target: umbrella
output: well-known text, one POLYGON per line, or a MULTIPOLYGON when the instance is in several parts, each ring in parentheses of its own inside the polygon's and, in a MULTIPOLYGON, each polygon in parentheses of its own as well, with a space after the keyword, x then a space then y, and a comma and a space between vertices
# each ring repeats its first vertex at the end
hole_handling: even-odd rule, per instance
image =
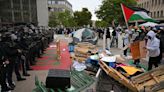
POLYGON ((138 25, 141 26, 150 27, 148 26, 153 27, 159 24, 151 22, 147 22, 142 24, 138 25))
POLYGON ((89 42, 93 44, 96 44, 98 39, 98 38, 95 32, 92 30, 88 28, 83 28, 81 29, 80 29, 76 31, 75 32, 73 36, 73 43, 75 43, 75 44, 79 42, 89 42))

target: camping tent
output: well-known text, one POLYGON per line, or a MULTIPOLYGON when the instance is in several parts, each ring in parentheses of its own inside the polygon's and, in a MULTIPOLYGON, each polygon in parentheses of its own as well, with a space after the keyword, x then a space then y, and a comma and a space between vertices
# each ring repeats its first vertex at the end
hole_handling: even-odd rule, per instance
POLYGON ((73 43, 75 43, 75 44, 79 42, 89 42, 93 44, 96 44, 98 40, 98 37, 94 31, 88 28, 84 28, 80 29, 76 31, 75 32, 73 36, 73 43))

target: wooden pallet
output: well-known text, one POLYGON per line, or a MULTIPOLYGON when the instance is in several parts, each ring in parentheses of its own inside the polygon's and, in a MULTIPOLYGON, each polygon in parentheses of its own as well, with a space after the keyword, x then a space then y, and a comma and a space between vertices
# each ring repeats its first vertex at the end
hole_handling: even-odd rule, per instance
POLYGON ((152 70, 139 75, 131 78, 132 81, 135 86, 137 86, 138 90, 141 90, 145 88, 143 87, 147 87, 152 86, 158 84, 162 82, 164 82, 164 71, 163 73, 164 69, 164 65, 162 65, 152 70))
POLYGON ((148 87, 154 85, 163 81, 164 81, 164 65, 161 66, 148 72, 141 74, 132 78, 131 80, 122 75, 122 74, 113 68, 109 66, 105 65, 107 64, 102 61, 99 62, 101 68, 111 77, 118 81, 118 82, 122 84, 131 90, 135 92, 137 92, 143 90, 144 90, 145 87, 148 87))
POLYGON ((137 87, 136 89, 135 85, 133 85, 131 81, 124 76, 116 70, 111 67, 106 65, 103 61, 100 61, 99 63, 101 68, 107 73, 107 75, 111 76, 113 78, 119 82, 127 87, 131 90, 135 92, 137 92, 137 87))

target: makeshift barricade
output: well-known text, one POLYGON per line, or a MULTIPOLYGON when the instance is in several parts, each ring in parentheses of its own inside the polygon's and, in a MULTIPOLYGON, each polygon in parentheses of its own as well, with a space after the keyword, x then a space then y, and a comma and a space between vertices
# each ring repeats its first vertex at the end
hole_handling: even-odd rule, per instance
POLYGON ((140 91, 138 92, 145 90, 145 87, 149 87, 160 83, 163 82, 164 82, 164 65, 163 65, 152 70, 138 75, 133 77, 130 79, 129 79, 113 68, 109 66, 105 63, 102 61, 99 62, 101 68, 110 76, 116 80, 120 83, 122 84, 131 90, 135 92, 136 92, 140 91))
POLYGON ((95 45, 93 45, 87 42, 81 42, 83 43, 79 43, 75 46, 74 51, 75 55, 74 59, 75 58, 79 61, 86 61, 87 57, 88 59, 88 54, 94 53, 93 54, 98 52, 98 51, 95 45))

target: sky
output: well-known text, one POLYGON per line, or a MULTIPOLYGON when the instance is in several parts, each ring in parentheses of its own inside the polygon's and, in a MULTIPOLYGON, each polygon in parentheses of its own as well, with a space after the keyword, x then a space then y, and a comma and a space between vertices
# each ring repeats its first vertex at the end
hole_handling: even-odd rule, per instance
POLYGON ((101 6, 101 1, 103 0, 68 0, 72 5, 73 11, 81 11, 83 7, 84 8, 88 8, 88 9, 92 14, 92 20, 97 20, 98 19, 94 13, 95 11, 99 9, 100 4, 101 6))

